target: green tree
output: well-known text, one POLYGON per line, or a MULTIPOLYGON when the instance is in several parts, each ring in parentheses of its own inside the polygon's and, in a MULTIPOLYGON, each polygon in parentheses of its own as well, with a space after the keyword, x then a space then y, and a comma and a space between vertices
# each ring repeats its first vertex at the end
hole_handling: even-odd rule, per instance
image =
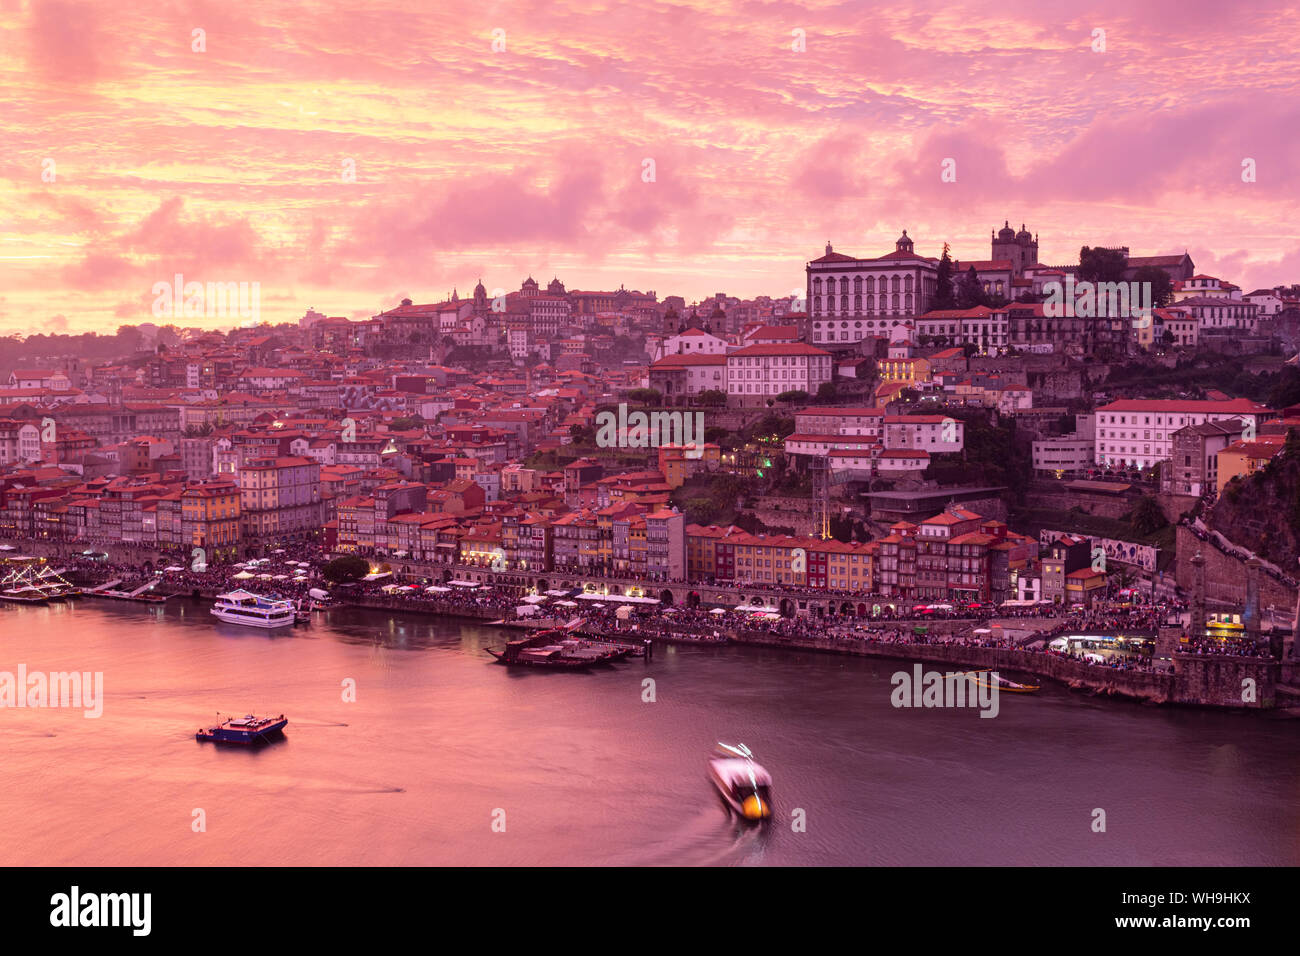
POLYGON ((810 397, 808 392, 799 389, 785 391, 776 395, 776 401, 785 404, 805 403, 810 397))
POLYGON ((333 559, 324 565, 321 572, 325 578, 334 583, 345 583, 359 580, 369 574, 369 564, 367 560, 357 555, 344 555, 333 559))
POLYGON ((1123 280, 1127 265, 1127 260, 1123 253, 1117 250, 1098 247, 1094 248, 1083 246, 1080 252, 1080 263, 1076 278, 1081 281, 1100 282, 1118 282, 1123 280))
POLYGON ((711 406, 725 406, 727 399, 725 392, 715 389, 709 389, 699 393, 697 397, 697 401, 700 405, 711 406))
POLYGON ((1134 532, 1144 536, 1152 534, 1168 523, 1156 499, 1150 495, 1145 495, 1136 501, 1131 509, 1128 517, 1130 526, 1134 532))
POLYGON ((957 303, 957 308, 968 309, 987 304, 986 294, 973 264, 962 278, 956 293, 957 303))
POLYGON ((942 255, 937 268, 937 278, 936 289, 932 302, 932 308, 936 310, 946 310, 955 308, 956 304, 954 296, 952 278, 953 266, 950 254, 949 244, 945 242, 943 246, 942 255))
POLYGON ((629 391, 628 396, 631 401, 648 405, 658 405, 662 399, 662 395, 659 391, 649 388, 638 388, 629 391))
POLYGON ((833 402, 837 397, 838 386, 836 382, 833 380, 822 383, 819 387, 815 398, 820 402, 833 402))
POLYGON ((1156 308, 1166 307, 1172 299, 1173 291, 1172 281, 1166 271, 1156 266, 1144 266, 1135 271, 1133 281, 1151 284, 1151 298, 1152 306, 1156 308))

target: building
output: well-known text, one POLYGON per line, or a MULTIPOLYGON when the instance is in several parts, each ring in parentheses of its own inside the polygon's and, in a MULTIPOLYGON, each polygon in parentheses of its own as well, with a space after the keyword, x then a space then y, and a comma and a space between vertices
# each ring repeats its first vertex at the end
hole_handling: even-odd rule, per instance
POLYGON ((1239 419, 1224 421, 1211 421, 1178 429, 1172 436, 1170 466, 1162 470, 1162 490, 1174 494, 1198 497, 1218 487, 1218 456, 1226 447, 1239 439, 1242 431, 1239 419))
POLYGON ((1263 468, 1283 451, 1286 436, 1274 435, 1260 435, 1252 440, 1237 440, 1226 446, 1217 456, 1217 490, 1221 495, 1226 487, 1235 477, 1246 477, 1263 468))
POLYGON ((806 265, 806 296, 813 344, 847 346, 872 336, 885 335, 904 318, 928 312, 936 289, 938 260, 916 254, 913 241, 904 230, 893 252, 874 258, 861 259, 835 252, 829 242, 823 256, 806 265))
POLYGON ((1095 459, 1095 440, 1076 434, 1037 440, 1032 443, 1032 467, 1038 473, 1053 473, 1058 477, 1066 473, 1081 473, 1092 467, 1095 459))
POLYGON ((815 396, 821 385, 831 381, 834 373, 830 353, 803 343, 784 344, 758 344, 739 349, 726 356, 726 385, 729 404, 745 406, 761 405, 787 391, 800 390, 815 396))
POLYGON ((1173 454, 1173 435, 1178 429, 1207 422, 1235 421, 1260 423, 1273 415, 1269 410, 1246 399, 1219 401, 1173 399, 1169 400, 1123 400, 1112 402, 1097 409, 1096 424, 1096 461, 1100 466, 1148 468, 1161 461, 1170 460, 1173 454))
POLYGON ((1085 537, 1065 535, 1048 545, 1045 553, 1041 558, 1041 581, 1042 599, 1058 604, 1067 603, 1067 576, 1091 566, 1091 549, 1089 540, 1085 537))
POLYGON ((255 541, 265 543, 308 539, 323 525, 320 486, 320 463, 305 457, 275 457, 249 460, 239 469, 238 478, 241 496, 240 506, 242 534, 249 544, 255 541))

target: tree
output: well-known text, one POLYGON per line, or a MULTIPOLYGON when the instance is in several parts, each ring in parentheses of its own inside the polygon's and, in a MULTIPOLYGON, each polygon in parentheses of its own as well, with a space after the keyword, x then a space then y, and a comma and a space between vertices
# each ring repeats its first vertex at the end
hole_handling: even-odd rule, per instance
POLYGON ((1080 263, 1077 275, 1077 280, 1095 282, 1118 282, 1123 280, 1127 265, 1127 259, 1123 253, 1117 250, 1099 247, 1094 249, 1083 245, 1080 254, 1080 263))
POLYGON ((1145 495, 1136 501, 1129 513, 1129 523, 1132 530, 1141 535, 1149 535, 1163 527, 1168 523, 1156 499, 1150 495, 1145 495))
POLYGON ((628 394, 629 400, 648 405, 656 405, 660 403, 662 399, 662 395, 659 391, 649 388, 640 388, 631 390, 628 394))
POLYGON ((961 280, 956 295, 958 309, 968 309, 987 304, 985 292, 973 264, 961 280))
POLYGON ((802 403, 807 401, 810 397, 808 392, 799 389, 785 391, 776 395, 776 401, 781 403, 788 404, 802 403))
POLYGON ((334 583, 345 583, 359 580, 369 574, 369 564, 367 560, 357 555, 344 555, 333 559, 324 565, 322 573, 325 578, 334 583))
POLYGON ((952 261, 950 255, 949 244, 944 242, 942 254, 937 270, 937 279, 936 290, 931 305, 934 310, 952 309, 956 307, 953 289, 952 276, 952 261))
POLYGON ((820 402, 833 402, 837 396, 837 383, 833 380, 822 383, 819 387, 815 398, 820 402))
POLYGON ((700 405, 711 406, 725 406, 727 399, 725 392, 715 389, 709 389, 699 393, 697 397, 697 401, 700 405))
POLYGON ((1151 283, 1151 303, 1154 308, 1162 308, 1167 306, 1172 299, 1173 290, 1172 281, 1166 271, 1156 266, 1143 266, 1134 272, 1133 281, 1141 283, 1151 283))

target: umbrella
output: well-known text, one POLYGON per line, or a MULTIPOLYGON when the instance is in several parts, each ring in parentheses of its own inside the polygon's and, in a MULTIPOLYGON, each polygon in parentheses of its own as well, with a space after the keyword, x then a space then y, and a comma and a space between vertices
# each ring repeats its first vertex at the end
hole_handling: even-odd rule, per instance
POLYGON ((235 579, 242 580, 252 579, 255 576, 246 571, 242 571, 232 577, 235 579))
POLYGON ((715 615, 720 614, 724 614, 726 613, 725 609, 721 608, 714 608, 708 612, 715 615))

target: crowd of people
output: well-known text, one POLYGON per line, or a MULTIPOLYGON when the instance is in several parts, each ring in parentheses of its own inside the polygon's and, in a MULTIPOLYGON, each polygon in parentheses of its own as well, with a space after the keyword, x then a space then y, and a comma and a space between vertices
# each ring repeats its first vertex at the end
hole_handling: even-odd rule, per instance
MULTIPOLYGON (((1004 607, 956 603, 942 608, 894 598, 891 605, 873 603, 869 619, 846 614, 823 617, 789 617, 773 613, 704 608, 633 605, 630 614, 615 594, 605 602, 579 602, 567 608, 551 595, 529 617, 538 624, 561 624, 580 616, 587 633, 623 634, 708 643, 748 633, 789 643, 826 642, 1011 648, 1077 659, 1092 666, 1144 670, 1153 667, 1151 656, 1113 648, 1098 654, 1074 641, 1064 649, 1051 646, 1052 639, 1063 635, 1117 632, 1154 632, 1161 626, 1180 626, 1187 604, 1176 602, 1145 604, 1116 599, 1087 607, 1044 604, 1004 607), (1051 620, 1055 626, 1035 629, 1019 641, 988 625, 992 618, 1051 620), (913 627, 880 627, 884 624, 907 622, 913 627), (958 620, 972 621, 965 627, 951 627, 958 620), (937 621, 948 622, 936 630, 928 625, 937 621)), ((119 580, 118 589, 129 591, 155 579, 155 593, 221 593, 239 588, 311 605, 313 589, 327 589, 333 602, 394 609, 484 617, 484 611, 510 619, 526 594, 522 587, 458 587, 440 583, 402 584, 390 576, 340 585, 327 582, 321 572, 327 557, 312 543, 276 548, 264 558, 203 564, 177 556, 175 563, 160 567, 132 560, 134 553, 110 562, 102 553, 61 555, 61 565, 80 571, 85 581, 119 580)), ((1179 646, 1193 654, 1266 657, 1270 649, 1248 640, 1186 639, 1179 646)), ((780 590, 754 585, 742 590, 780 590)))

